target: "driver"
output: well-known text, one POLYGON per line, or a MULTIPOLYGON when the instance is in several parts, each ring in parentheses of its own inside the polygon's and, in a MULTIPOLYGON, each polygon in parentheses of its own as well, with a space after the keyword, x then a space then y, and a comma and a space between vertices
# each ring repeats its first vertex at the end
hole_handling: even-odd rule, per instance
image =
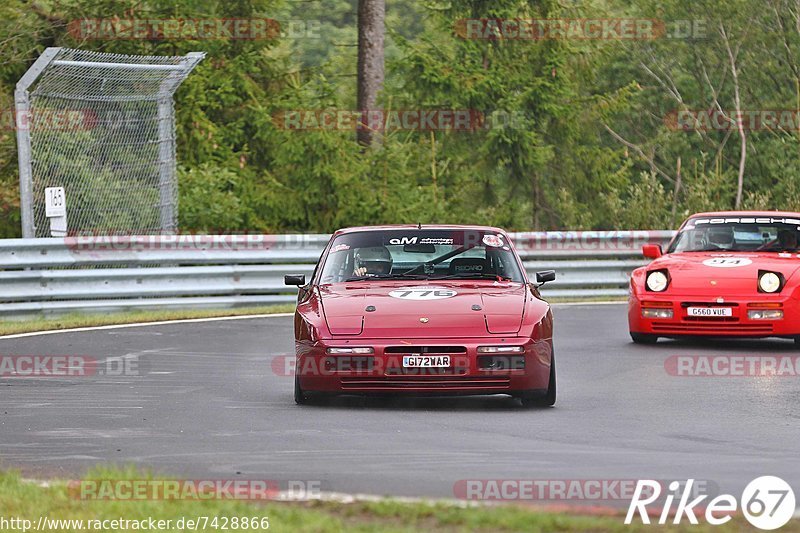
POLYGON ((391 254, 387 248, 383 246, 361 248, 355 253, 354 262, 354 276, 369 276, 388 275, 391 271, 393 262, 391 254))
POLYGON ((730 248, 734 241, 734 237, 732 228, 722 226, 724 227, 713 227, 708 229, 707 236, 707 240, 708 244, 722 249, 730 248))

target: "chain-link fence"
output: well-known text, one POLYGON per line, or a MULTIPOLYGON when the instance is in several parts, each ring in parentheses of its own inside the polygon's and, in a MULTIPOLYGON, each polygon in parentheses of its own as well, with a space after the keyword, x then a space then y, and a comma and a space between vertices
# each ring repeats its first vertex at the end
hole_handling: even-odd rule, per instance
POLYGON ((23 238, 48 237, 50 232, 45 210, 45 188, 62 186, 65 191, 69 232, 73 234, 166 233, 177 231, 177 190, 173 93, 203 57, 204 53, 191 53, 185 56, 132 56, 59 48, 48 48, 17 84, 16 101, 23 238))

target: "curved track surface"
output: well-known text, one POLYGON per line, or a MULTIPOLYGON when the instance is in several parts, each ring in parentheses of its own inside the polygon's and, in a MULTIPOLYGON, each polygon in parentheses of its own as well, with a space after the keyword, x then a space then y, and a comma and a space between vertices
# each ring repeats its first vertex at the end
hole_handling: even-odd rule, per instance
POLYGON ((76 476, 98 462, 131 463, 171 475, 197 479, 235 478, 321 481, 323 491, 452 498, 456 482, 467 479, 609 480, 694 478, 712 481, 722 491, 738 494, 751 479, 766 474, 780 475, 796 488, 800 487, 800 377, 742 378, 692 378, 671 376, 664 367, 671 355, 795 355, 794 344, 784 340, 725 342, 660 341, 657 346, 636 346, 628 339, 624 305, 555 306, 559 396, 556 408, 525 410, 508 397, 397 399, 339 398, 327 405, 297 406, 292 401, 293 378, 273 370, 272 359, 292 352, 292 318, 284 317, 174 324, 0 339, 0 355, 77 354, 100 358, 139 358, 139 375, 122 377, 58 378, 0 378, 0 461, 33 476, 76 476))

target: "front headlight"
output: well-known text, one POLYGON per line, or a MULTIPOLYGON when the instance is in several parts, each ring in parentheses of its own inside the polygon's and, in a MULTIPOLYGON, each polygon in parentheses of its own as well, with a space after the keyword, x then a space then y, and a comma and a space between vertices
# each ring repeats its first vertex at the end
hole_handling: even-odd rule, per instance
POLYGON ((664 291, 667 287, 668 283, 668 277, 664 271, 652 271, 647 275, 646 284, 648 289, 654 292, 660 292, 664 291))
POLYGON ((642 317, 645 318, 670 319, 673 318, 673 309, 669 308, 642 308, 641 313, 642 317))
POLYGON ((764 310, 748 310, 748 318, 752 320, 762 320, 781 319, 784 317, 784 313, 782 309, 766 309, 764 310))
POLYGON ((773 272, 764 271, 760 275, 758 282, 759 289, 765 293, 773 293, 778 292, 781 288, 782 280, 779 274, 773 272))
POLYGON ((326 353, 330 355, 348 355, 357 354, 359 355, 374 354, 374 349, 371 347, 330 347, 332 348, 327 348, 326 353))
POLYGON ((524 347, 520 346, 479 346, 477 349, 477 353, 482 353, 484 354, 489 353, 493 354, 512 353, 524 353, 524 347))

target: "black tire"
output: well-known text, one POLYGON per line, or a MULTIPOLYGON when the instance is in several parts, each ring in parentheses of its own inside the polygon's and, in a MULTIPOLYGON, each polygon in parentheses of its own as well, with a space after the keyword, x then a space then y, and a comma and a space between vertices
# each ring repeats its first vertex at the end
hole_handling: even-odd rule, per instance
POLYGON ((306 394, 300 386, 299 382, 299 378, 295 375, 294 392, 294 400, 297 405, 304 405, 308 403, 308 398, 306 394))
POLYGON ((523 407, 548 407, 552 406, 556 403, 557 391, 556 369, 554 353, 551 359, 548 388, 547 391, 544 395, 532 393, 527 394, 523 394, 519 397, 523 407))
POLYGON ((646 334, 633 332, 630 332, 630 336, 634 343, 639 344, 657 344, 658 336, 650 334, 646 334))

